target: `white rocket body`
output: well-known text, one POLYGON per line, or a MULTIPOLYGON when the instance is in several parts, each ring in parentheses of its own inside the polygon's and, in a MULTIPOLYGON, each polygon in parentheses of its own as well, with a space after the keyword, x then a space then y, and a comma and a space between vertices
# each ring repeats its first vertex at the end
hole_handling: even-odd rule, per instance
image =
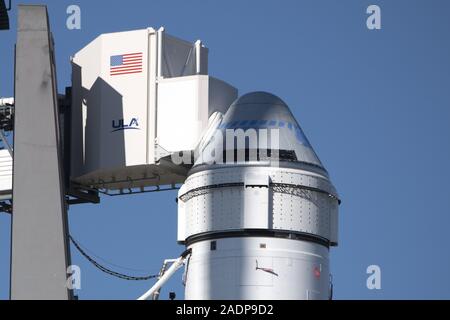
POLYGON ((329 265, 329 247, 337 245, 338 213, 339 198, 326 172, 285 102, 270 94, 259 92, 243 96, 232 105, 207 143, 179 193, 178 202, 178 241, 193 250, 187 265, 185 299, 330 299, 332 292, 329 265), (226 135, 241 128, 247 137, 239 143, 237 138, 226 135), (253 133, 257 132, 256 148, 252 143, 253 133))

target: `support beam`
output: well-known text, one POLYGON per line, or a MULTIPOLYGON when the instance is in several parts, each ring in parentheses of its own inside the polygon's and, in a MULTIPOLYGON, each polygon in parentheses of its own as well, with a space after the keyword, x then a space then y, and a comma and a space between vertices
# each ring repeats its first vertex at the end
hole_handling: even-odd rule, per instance
POLYGON ((43 6, 21 5, 18 12, 18 32, 16 50, 15 99, 14 154, 13 198, 11 258, 11 299, 16 300, 66 300, 71 298, 71 291, 66 287, 67 271, 70 259, 68 243, 67 217, 60 141, 55 68, 52 36, 49 29, 47 9, 43 6))

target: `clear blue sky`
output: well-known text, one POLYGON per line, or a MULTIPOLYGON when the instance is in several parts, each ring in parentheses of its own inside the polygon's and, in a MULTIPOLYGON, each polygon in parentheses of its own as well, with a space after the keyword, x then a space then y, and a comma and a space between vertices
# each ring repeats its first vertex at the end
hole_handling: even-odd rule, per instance
MULTIPOLYGON (((448 235, 450 224, 450 36, 450 2, 445 0, 399 1, 362 0, 346 1, 243 1, 229 0, 137 1, 54 1, 40 1, 48 5, 56 44, 59 90, 71 84, 69 57, 101 33, 142 28, 164 26, 169 33, 188 40, 202 39, 210 49, 210 73, 238 87, 241 94, 257 90, 274 92, 287 102, 329 172, 343 200, 340 210, 340 246, 332 251, 331 260, 336 299, 369 299, 450 298, 450 255, 448 235), (82 30, 70 31, 65 28, 66 6, 77 3, 82 8, 82 30), (366 8, 371 4, 380 5, 382 12, 382 31, 369 31, 366 27, 366 8), (366 268, 373 263, 382 268, 382 291, 369 291, 366 287, 366 268)), ((84 245, 96 254, 115 264, 144 271, 137 274, 158 272, 163 258, 177 257, 184 249, 176 243, 176 191, 120 198, 103 198, 101 205, 84 205, 70 208, 70 232, 84 245)), ((72 248, 73 263, 82 267, 82 290, 78 291, 80 299, 135 299, 152 284, 117 280, 101 273, 90 265, 72 248)), ((13 91, 13 47, 15 36, 15 9, 12 13, 12 31, 0 33, 0 96, 11 96, 13 91)), ((9 280, 10 216, 0 214, 0 299, 8 298, 9 280)), ((180 271, 162 292, 165 299, 169 290, 176 291, 179 297, 183 297, 180 271)))

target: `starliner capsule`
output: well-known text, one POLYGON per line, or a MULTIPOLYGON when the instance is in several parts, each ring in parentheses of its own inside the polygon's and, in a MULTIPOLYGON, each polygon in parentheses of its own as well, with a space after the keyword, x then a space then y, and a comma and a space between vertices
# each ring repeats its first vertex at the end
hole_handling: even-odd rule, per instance
POLYGON ((332 286, 329 265, 329 248, 338 244, 338 208, 340 200, 327 172, 286 104, 279 98, 269 93, 255 92, 243 96, 233 103, 227 112, 208 133, 197 153, 196 161, 178 195, 178 241, 193 251, 186 266, 185 279, 185 299, 332 299, 332 286))

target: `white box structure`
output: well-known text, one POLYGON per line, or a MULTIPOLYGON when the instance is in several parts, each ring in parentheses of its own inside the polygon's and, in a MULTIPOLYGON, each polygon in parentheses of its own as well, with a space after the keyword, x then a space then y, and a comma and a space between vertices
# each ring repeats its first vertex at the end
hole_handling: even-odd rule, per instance
POLYGON ((208 125, 209 118, 216 112, 225 113, 238 94, 236 89, 222 81, 208 76, 208 50, 199 41, 191 43, 167 35, 162 27, 159 31, 151 29, 105 34, 100 36, 76 54, 72 60, 73 70, 72 79, 73 87, 72 96, 71 180, 83 185, 103 189, 123 189, 181 183, 185 178, 183 167, 175 166, 170 162, 170 154, 195 149, 208 125))

